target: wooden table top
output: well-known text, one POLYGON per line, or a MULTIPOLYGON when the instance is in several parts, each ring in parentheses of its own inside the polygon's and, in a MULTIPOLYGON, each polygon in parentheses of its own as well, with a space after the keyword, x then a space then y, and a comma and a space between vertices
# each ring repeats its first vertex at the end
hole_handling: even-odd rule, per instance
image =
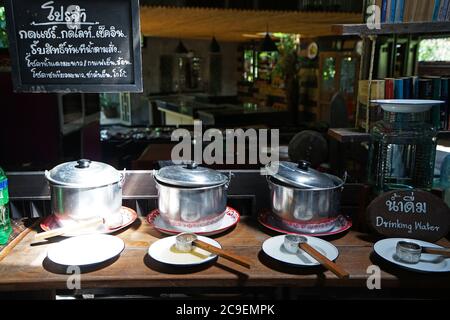
MULTIPOLYGON (((450 274, 422 274, 400 269, 381 260, 374 256, 372 249, 375 239, 368 235, 352 231, 329 240, 338 247, 340 255, 337 260, 351 275, 349 279, 341 280, 331 273, 320 268, 304 269, 291 267, 275 262, 260 251, 263 241, 274 235, 252 219, 244 217, 234 229, 215 238, 224 248, 250 259, 254 266, 249 270, 221 258, 214 264, 195 268, 176 268, 163 265, 151 259, 147 253, 149 245, 164 236, 148 225, 144 218, 139 219, 127 229, 116 235, 126 242, 126 247, 118 259, 94 270, 86 270, 81 279, 82 289, 105 288, 181 287, 237 287, 241 286, 256 287, 356 287, 365 288, 368 276, 367 269, 370 265, 376 264, 382 269, 381 288, 450 288, 450 274)), ((0 262, 0 291, 39 290, 67 289, 66 282, 70 275, 66 274, 64 269, 54 264, 45 257, 50 244, 30 246, 36 231, 32 231, 17 245, 7 257, 0 262)), ((450 247, 450 242, 444 239, 438 243, 450 247)))

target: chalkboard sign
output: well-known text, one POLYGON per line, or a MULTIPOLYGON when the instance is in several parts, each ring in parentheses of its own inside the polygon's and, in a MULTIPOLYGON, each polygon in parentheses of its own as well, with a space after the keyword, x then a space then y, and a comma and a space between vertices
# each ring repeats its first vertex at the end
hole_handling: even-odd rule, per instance
POLYGON ((139 0, 7 0, 6 4, 8 33, 12 63, 12 76, 15 91, 28 92, 117 92, 121 91, 142 92, 142 80, 140 38, 139 0))
POLYGON ((410 191, 393 191, 383 194, 372 201, 368 208, 368 220, 370 227, 380 234, 387 237, 403 237, 435 242, 448 234, 450 230, 450 210, 444 201, 431 193, 419 190, 412 190, 410 191))

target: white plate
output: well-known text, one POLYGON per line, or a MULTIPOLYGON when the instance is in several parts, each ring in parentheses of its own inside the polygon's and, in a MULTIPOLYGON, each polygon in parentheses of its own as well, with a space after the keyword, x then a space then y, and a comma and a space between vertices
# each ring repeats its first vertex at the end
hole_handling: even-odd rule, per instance
POLYGON ((450 259, 444 259, 442 256, 426 254, 422 254, 419 263, 415 264, 411 264, 405 263, 399 260, 396 256, 396 246, 399 241, 406 241, 413 242, 425 247, 442 248, 441 246, 431 243, 419 240, 408 239, 400 238, 391 238, 378 241, 374 246, 374 250, 379 256, 388 261, 401 267, 412 270, 416 271, 425 272, 450 272, 450 259))
POLYGON ((266 211, 259 215, 258 220, 262 225, 271 230, 278 232, 278 233, 289 234, 308 235, 316 237, 321 237, 334 235, 345 232, 352 227, 352 221, 348 218, 342 215, 338 217, 335 227, 331 230, 327 232, 314 234, 302 232, 297 229, 293 226, 290 226, 286 224, 282 224, 271 212, 266 211))
POLYGON ((380 104, 383 110, 390 112, 405 113, 424 112, 430 110, 432 106, 444 103, 444 101, 434 100, 429 100, 407 99, 387 99, 385 100, 371 100, 372 103, 380 104))
MULTIPOLYGON (((262 248, 265 253, 272 258, 282 262, 298 266, 309 267, 321 265, 318 261, 302 250, 299 250, 297 254, 293 254, 287 251, 284 247, 284 239, 285 235, 278 236, 267 239, 263 244, 262 248)), ((337 248, 329 242, 315 237, 305 236, 309 245, 310 245, 329 259, 333 261, 337 259, 339 253, 337 248)))
POLYGON ((208 236, 218 234, 223 232, 234 226, 239 222, 240 218, 240 214, 233 208, 227 207, 224 216, 217 222, 207 226, 192 228, 185 228, 181 226, 172 226, 162 219, 157 209, 153 211, 148 215, 146 219, 149 224, 162 233, 172 235, 181 233, 186 232, 190 232, 194 233, 198 235, 203 235, 208 236))
POLYGON ((71 265, 78 266, 89 265, 104 262, 120 254, 123 250, 125 246, 123 240, 115 236, 100 234, 91 234, 69 238, 51 246, 46 256, 52 261, 58 264, 70 266, 71 265))
MULTIPOLYGON (((102 224, 100 226, 88 228, 75 232, 70 232, 63 235, 65 237, 73 237, 90 234, 107 234, 116 232, 123 229, 128 226, 132 224, 137 218, 137 214, 135 210, 126 207, 122 207, 120 212, 122 216, 122 221, 121 225, 114 228, 109 228, 102 224)), ((54 215, 50 215, 41 222, 40 226, 44 231, 48 231, 62 227, 59 224, 58 218, 54 215)))
MULTIPOLYGON (((196 247, 195 246, 191 252, 179 252, 175 247, 175 240, 176 236, 171 236, 159 240, 155 242, 149 247, 148 252, 149 256, 162 263, 179 266, 194 266, 209 262, 217 257, 216 255, 202 249, 196 247)), ((198 239, 221 249, 221 245, 216 241, 210 238, 198 236, 198 239)))

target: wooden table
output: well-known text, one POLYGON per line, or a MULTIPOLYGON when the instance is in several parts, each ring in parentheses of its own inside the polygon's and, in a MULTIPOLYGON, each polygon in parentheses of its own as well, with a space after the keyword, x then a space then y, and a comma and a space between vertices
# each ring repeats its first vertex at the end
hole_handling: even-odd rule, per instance
MULTIPOLYGON (((147 255, 148 245, 165 236, 149 226, 142 217, 127 229, 117 235, 125 241, 126 247, 119 258, 102 266, 97 270, 87 270, 81 277, 81 289, 110 288, 200 288, 204 287, 219 288, 269 287, 310 288, 320 288, 329 289, 340 287, 366 289, 367 269, 370 265, 377 264, 382 268, 381 277, 381 288, 412 288, 424 290, 444 289, 450 296, 450 274, 433 275, 416 273, 399 269, 376 258, 372 252, 373 238, 365 234, 352 231, 344 235, 330 240, 338 247, 340 254, 337 262, 350 272, 350 279, 340 280, 331 273, 320 268, 304 269, 285 266, 273 261, 262 253, 261 248, 262 242, 273 235, 252 219, 244 217, 234 229, 216 238, 224 248, 251 259, 253 267, 249 270, 220 258, 215 264, 193 269, 167 267, 153 260, 147 255)), ((58 267, 46 259, 46 251, 51 244, 31 246, 35 231, 27 235, 0 264, 0 291, 45 290, 52 291, 60 289, 67 289, 66 282, 69 276, 62 267, 58 267)), ((450 246, 449 240, 442 240, 440 244, 450 246)))

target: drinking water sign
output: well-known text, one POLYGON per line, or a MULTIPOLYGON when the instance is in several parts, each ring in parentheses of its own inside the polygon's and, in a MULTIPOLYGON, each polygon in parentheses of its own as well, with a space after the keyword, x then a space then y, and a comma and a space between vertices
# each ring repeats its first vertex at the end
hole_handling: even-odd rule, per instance
POLYGON ((367 217, 369 226, 377 233, 383 236, 392 238, 409 238, 433 242, 437 241, 447 235, 450 229, 450 209, 442 199, 428 192, 420 190, 397 190, 382 194, 371 202, 367 209, 367 217))
POLYGON ((12 74, 15 92, 117 92, 121 91, 134 92, 142 92, 141 48, 140 42, 139 0, 6 0, 7 22, 11 58, 13 70, 12 74))

